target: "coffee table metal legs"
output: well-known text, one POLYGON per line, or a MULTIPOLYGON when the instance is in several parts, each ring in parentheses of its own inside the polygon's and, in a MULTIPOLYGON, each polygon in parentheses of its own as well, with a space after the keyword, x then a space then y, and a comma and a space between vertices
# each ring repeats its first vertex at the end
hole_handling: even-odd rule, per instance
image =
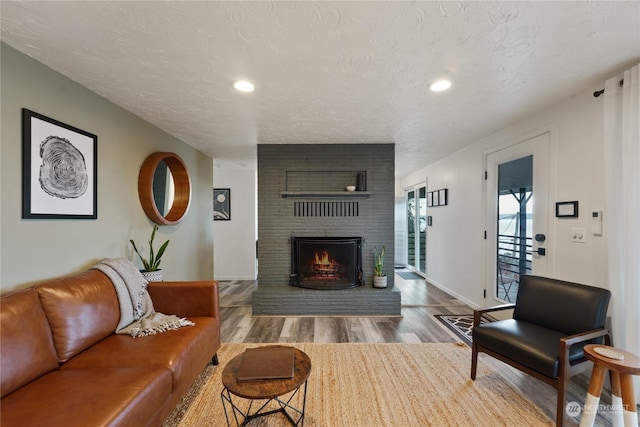
MULTIPOLYGON (((252 407, 257 400, 250 399, 249 405, 245 412, 233 402, 232 395, 226 387, 221 391, 221 398, 228 427, 232 426, 232 421, 235 421, 235 426, 245 426, 253 419, 277 413, 283 413, 293 426, 303 426, 306 406, 307 386, 307 380, 302 385, 293 391, 285 400, 281 399, 282 396, 277 397, 266 400, 258 409, 252 412, 252 407), (291 405, 292 399, 297 395, 301 388, 303 388, 302 404, 302 408, 297 408, 291 405), (276 402, 279 407, 275 409, 266 410, 268 406, 271 402, 276 402)), ((235 396, 236 400, 241 398, 235 396)))

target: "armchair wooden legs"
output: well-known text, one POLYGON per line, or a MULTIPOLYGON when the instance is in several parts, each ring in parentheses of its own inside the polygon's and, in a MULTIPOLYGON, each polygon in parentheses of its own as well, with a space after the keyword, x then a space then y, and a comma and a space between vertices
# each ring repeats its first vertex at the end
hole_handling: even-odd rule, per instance
POLYGON ((474 342, 472 345, 472 353, 471 374, 471 379, 475 381, 476 377, 477 367, 477 361, 478 357, 477 346, 474 342))
POLYGON ((556 386, 557 394, 556 420, 556 427, 562 427, 563 425, 566 402, 566 394, 567 384, 569 380, 568 376, 564 373, 561 372, 556 386))

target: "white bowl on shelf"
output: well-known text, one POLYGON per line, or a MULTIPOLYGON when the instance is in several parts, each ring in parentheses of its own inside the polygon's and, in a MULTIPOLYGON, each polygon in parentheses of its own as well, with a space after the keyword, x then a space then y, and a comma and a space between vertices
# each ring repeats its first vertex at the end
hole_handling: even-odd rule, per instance
POLYGON ((346 186, 346 191, 351 192, 355 191, 356 187, 357 186, 350 185, 352 186, 346 186))

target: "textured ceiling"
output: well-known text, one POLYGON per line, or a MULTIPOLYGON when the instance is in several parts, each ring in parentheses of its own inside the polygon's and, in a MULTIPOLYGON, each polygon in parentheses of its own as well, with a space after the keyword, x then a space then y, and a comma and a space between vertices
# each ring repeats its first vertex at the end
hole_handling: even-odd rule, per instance
POLYGON ((315 143, 396 143, 396 176, 401 177, 554 102, 583 91, 597 89, 606 75, 640 59, 640 2, 460 2, 450 1, 428 2, 114 2, 1 2, 1 40, 213 157, 217 165, 255 164, 256 144, 315 143), (453 87, 445 93, 430 93, 427 85, 442 76, 453 80, 453 87), (231 87, 234 79, 252 79, 257 89, 251 94, 238 93, 231 87))

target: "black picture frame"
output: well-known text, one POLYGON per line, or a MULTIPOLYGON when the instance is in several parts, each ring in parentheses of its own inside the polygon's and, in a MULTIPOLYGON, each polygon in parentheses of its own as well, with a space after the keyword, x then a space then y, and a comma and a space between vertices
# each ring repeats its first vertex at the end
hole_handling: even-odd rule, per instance
POLYGON ((97 171, 98 167, 97 150, 97 136, 91 133, 27 109, 22 108, 22 158, 23 164, 22 173, 22 219, 97 219, 97 171))
POLYGON ((579 206, 578 201, 569 201, 567 202, 556 202, 555 207, 555 216, 558 218, 578 218, 579 214, 579 206))
POLYGON ((231 220, 230 199, 230 188, 221 188, 219 189, 213 189, 213 217, 214 221, 227 221, 231 220))
POLYGON ((448 189, 438 189, 440 190, 435 190, 427 193, 427 207, 433 207, 444 206, 448 205, 448 189))
POLYGON ((439 206, 444 206, 448 205, 448 189, 440 189, 439 192, 439 206))

